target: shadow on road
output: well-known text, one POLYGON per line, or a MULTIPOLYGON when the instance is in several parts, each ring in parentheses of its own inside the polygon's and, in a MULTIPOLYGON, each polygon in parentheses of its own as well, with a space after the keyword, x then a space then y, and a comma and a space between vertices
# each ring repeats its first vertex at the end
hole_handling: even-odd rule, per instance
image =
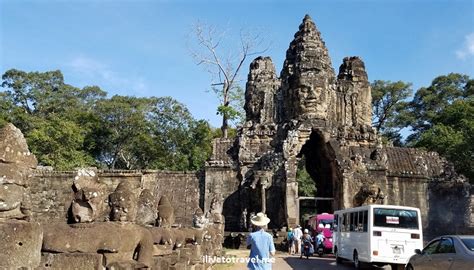
MULTIPOLYGON (((344 262, 340 264, 336 264, 335 258, 333 256, 317 257, 310 257, 309 259, 303 258, 298 257, 300 256, 290 256, 282 258, 291 268, 297 270, 313 270, 336 269, 354 269, 351 262, 344 262)), ((379 267, 367 266, 362 269, 372 270, 391 269, 389 266, 383 267, 379 267)), ((279 270, 277 266, 274 270, 279 270)))

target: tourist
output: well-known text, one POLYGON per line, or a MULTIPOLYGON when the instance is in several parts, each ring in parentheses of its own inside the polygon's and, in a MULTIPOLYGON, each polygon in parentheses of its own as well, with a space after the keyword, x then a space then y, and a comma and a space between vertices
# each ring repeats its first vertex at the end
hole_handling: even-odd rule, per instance
POLYGON ((295 251, 296 254, 301 253, 301 241, 303 234, 302 230, 300 225, 296 225, 298 226, 293 230, 293 237, 294 241, 295 251))
POLYGON ((251 223, 254 228, 253 232, 248 236, 247 241, 247 246, 250 246, 251 251, 249 257, 250 259, 247 265, 248 269, 255 270, 268 270, 272 269, 272 264, 271 259, 275 254, 275 248, 272 235, 264 231, 264 227, 271 221, 265 214, 260 212, 251 219, 251 223))
POLYGON ((324 236, 323 232, 321 231, 320 231, 315 238, 316 246, 318 248, 322 245, 323 245, 325 237, 324 236))
POLYGON ((294 243, 294 237, 293 232, 291 226, 288 231, 287 235, 288 251, 289 255, 293 255, 295 253, 294 248, 295 250, 294 243))
POLYGON ((310 254, 310 255, 314 253, 314 248, 312 244, 312 238, 310 234, 308 229, 304 229, 304 232, 302 237, 301 238, 302 240, 300 258, 304 257, 302 256, 307 254, 302 254, 305 252, 303 245, 304 246, 306 243, 309 247, 308 253, 310 254))

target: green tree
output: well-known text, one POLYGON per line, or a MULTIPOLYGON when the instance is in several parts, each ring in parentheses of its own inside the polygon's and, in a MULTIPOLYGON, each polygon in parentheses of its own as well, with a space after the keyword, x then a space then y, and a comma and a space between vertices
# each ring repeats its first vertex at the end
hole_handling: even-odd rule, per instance
POLYGON ((444 110, 439 113, 436 117, 436 121, 428 129, 421 133, 414 145, 416 147, 422 147, 432 151, 436 151, 453 163, 457 171, 464 174, 472 182, 474 182, 474 126, 474 96, 471 95, 468 99, 455 100, 452 104, 446 106, 444 110))
POLYGON ((85 139, 90 130, 87 124, 91 115, 87 108, 91 106, 90 102, 106 94, 97 87, 88 87, 81 89, 65 84, 61 71, 37 72, 28 72, 12 69, 4 73, 2 77, 2 87, 4 91, 0 93, 0 106, 3 110, 0 114, 1 122, 11 122, 22 130, 32 150, 38 158, 40 164, 54 166, 58 169, 69 169, 79 166, 87 166, 95 164, 94 160, 88 152, 85 139))
POLYGON ((36 123, 36 127, 27 134, 27 139, 31 150, 43 165, 53 166, 57 170, 67 170, 79 167, 91 166, 95 164, 93 157, 86 152, 83 148, 84 141, 87 131, 72 121, 50 116, 48 119, 37 119, 41 123, 36 123))
POLYGON ((406 139, 410 143, 414 143, 420 138, 421 134, 431 128, 437 123, 439 115, 449 106, 457 100, 464 99, 472 95, 473 91, 473 81, 466 75, 455 73, 449 73, 451 74, 439 76, 434 79, 429 87, 423 87, 418 90, 409 105, 409 117, 406 125, 411 127, 413 133, 406 139))
POLYGON ((410 102, 408 113, 409 117, 406 126, 410 127, 413 132, 407 139, 409 145, 415 147, 420 147, 439 153, 455 165, 456 170, 469 178, 472 183, 474 179, 474 162, 473 164, 474 150, 473 148, 474 140, 473 136, 474 132, 474 81, 466 75, 451 73, 450 74, 436 77, 429 87, 422 87, 415 94, 414 99, 410 102))
POLYGON ((37 72, 27 72, 11 69, 3 75, 2 90, 0 94, 0 125, 10 121, 22 130, 32 151, 38 158, 40 164, 53 166, 57 169, 66 170, 84 166, 96 166, 119 169, 140 169, 197 170, 202 168, 212 149, 211 142, 216 133, 206 121, 193 118, 186 106, 169 97, 154 97, 144 98, 121 96, 106 97, 106 92, 95 86, 89 86, 81 89, 64 83, 64 79, 61 71, 37 72))
POLYGON ((147 138, 143 138, 144 134, 147 134, 149 127, 145 117, 151 111, 152 103, 150 99, 146 98, 129 97, 116 95, 108 99, 99 100, 95 109, 95 113, 99 119, 97 129, 93 132, 97 147, 94 151, 96 159, 101 163, 112 169, 134 169, 141 167, 139 162, 145 162, 142 160, 138 160, 138 156, 134 154, 135 147, 141 147, 136 144, 147 143, 147 138))
POLYGON ((380 80, 376 80, 371 84, 372 94, 373 122, 372 124, 383 137, 384 140, 393 142, 396 145, 402 145, 402 139, 400 132, 407 120, 408 116, 406 113, 408 103, 405 99, 409 98, 412 92, 411 83, 406 83, 401 81, 393 82, 380 80))
POLYGON ((305 196, 312 197, 316 196, 316 188, 314 180, 311 177, 307 171, 305 167, 305 158, 303 157, 298 163, 296 176, 298 184, 298 195, 301 196, 305 196))

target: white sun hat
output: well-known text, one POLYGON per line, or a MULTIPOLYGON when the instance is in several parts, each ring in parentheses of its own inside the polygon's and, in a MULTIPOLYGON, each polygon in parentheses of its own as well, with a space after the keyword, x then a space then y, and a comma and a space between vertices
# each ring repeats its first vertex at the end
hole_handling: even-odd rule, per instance
POLYGON ((256 226, 263 226, 267 225, 270 221, 270 220, 264 213, 260 212, 255 215, 255 216, 251 218, 251 223, 256 226))

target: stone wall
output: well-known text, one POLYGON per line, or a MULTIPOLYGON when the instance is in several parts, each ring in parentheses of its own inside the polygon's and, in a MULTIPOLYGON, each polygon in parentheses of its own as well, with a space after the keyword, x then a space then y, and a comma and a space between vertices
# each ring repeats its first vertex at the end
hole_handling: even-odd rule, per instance
MULTIPOLYGON (((175 209, 176 222, 190 227, 192 223, 192 217, 195 206, 199 206, 200 192, 200 183, 204 174, 197 172, 178 172, 146 170, 142 171, 137 171, 99 170, 98 173, 99 182, 105 185, 107 194, 111 194, 121 181, 128 181, 133 187, 153 190, 157 200, 163 195, 167 195, 175 209)), ((30 192, 32 207, 31 211, 34 219, 41 222, 55 220, 60 221, 66 219, 68 210, 73 196, 72 185, 76 172, 72 171, 64 172, 35 170, 31 181, 30 192)), ((105 220, 107 216, 102 216, 100 220, 105 220)))

